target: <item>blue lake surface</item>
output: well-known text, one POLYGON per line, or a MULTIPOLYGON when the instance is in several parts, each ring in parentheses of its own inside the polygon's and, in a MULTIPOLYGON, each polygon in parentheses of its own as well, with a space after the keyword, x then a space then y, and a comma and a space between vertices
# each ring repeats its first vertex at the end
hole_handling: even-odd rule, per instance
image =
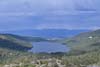
POLYGON ((34 53, 39 53, 43 52, 46 53, 50 53, 63 52, 68 52, 70 50, 69 47, 68 47, 65 45, 59 43, 49 42, 33 42, 33 47, 30 51, 34 53))

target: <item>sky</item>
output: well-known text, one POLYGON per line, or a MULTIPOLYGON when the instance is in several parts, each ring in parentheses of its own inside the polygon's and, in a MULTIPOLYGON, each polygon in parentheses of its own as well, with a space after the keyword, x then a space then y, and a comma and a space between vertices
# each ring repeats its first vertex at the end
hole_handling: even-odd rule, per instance
POLYGON ((100 29, 100 7, 99 9, 100 5, 100 0, 0 0, 0 31, 4 31, 17 30, 34 29, 72 29, 70 30, 75 29, 100 29))

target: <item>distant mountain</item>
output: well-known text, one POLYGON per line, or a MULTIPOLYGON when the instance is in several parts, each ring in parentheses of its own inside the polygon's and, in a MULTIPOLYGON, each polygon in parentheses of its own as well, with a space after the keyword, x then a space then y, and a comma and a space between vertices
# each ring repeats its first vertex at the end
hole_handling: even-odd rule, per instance
POLYGON ((96 51, 100 49, 100 30, 95 30, 97 31, 93 31, 82 33, 71 38, 65 40, 65 43, 69 46, 70 46, 73 51, 76 52, 74 51, 79 52, 85 52, 92 51, 96 51))
POLYGON ((38 37, 49 38, 62 38, 71 37, 76 35, 82 32, 86 32, 90 30, 73 30, 59 29, 45 29, 41 30, 27 30, 13 31, 6 31, 1 33, 10 33, 19 35, 28 36, 38 37))

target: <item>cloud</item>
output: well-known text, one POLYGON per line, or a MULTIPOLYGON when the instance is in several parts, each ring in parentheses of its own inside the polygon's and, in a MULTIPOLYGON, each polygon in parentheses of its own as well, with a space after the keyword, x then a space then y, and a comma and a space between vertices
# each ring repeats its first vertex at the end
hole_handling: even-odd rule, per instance
POLYGON ((19 29, 32 29, 30 28, 37 29, 53 28, 60 29, 58 28, 65 29, 83 29, 87 28, 85 29, 99 28, 100 24, 99 22, 100 22, 99 18, 100 16, 100 10, 99 6, 100 1, 98 0, 16 0, 18 1, 12 0, 0 0, 0 29, 6 30, 19 29))

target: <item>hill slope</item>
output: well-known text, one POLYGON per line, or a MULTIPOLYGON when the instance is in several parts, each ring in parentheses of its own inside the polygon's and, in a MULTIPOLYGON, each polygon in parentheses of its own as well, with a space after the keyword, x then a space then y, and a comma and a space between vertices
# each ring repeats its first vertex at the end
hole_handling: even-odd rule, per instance
POLYGON ((73 37, 66 40, 65 41, 66 44, 71 47, 71 48, 75 53, 75 51, 78 52, 83 52, 92 51, 96 50, 94 51, 99 50, 100 46, 100 30, 95 30, 97 31, 93 31, 82 33, 78 35, 73 37))
POLYGON ((33 47, 32 46, 29 42, 28 42, 23 39, 25 38, 20 36, 9 34, 0 34, 0 48, 3 48, 17 50, 27 50, 33 47))

